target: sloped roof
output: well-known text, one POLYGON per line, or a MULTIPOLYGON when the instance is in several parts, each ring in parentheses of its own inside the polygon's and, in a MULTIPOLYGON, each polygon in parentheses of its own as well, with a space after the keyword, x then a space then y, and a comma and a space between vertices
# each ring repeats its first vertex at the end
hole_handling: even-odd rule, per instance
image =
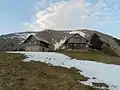
POLYGON ((69 34, 67 37, 67 38, 64 44, 66 43, 66 41, 67 41, 73 37, 77 35, 78 35, 86 40, 87 43, 89 41, 84 37, 77 33, 75 34, 69 34))
POLYGON ((51 44, 49 42, 41 37, 36 36, 32 35, 31 35, 22 43, 26 43, 26 41, 32 37, 34 37, 36 40, 44 42, 48 44, 51 44))

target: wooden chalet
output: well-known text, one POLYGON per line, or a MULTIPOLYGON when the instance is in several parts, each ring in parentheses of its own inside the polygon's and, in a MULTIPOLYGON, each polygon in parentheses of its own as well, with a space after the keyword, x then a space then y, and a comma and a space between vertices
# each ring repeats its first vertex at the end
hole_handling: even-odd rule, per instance
POLYGON ((41 37, 33 36, 35 35, 31 35, 23 42, 25 50, 26 51, 36 51, 45 52, 49 51, 49 47, 50 43, 46 40, 41 37))
POLYGON ((70 37, 69 35, 67 39, 63 45, 64 45, 66 49, 87 49, 88 41, 85 37, 83 37, 79 34, 70 34, 70 37))

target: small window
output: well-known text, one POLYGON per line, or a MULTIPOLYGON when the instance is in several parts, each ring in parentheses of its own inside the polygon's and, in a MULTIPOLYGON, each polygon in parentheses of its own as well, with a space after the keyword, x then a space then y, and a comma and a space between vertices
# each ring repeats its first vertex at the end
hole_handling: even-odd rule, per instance
POLYGON ((80 37, 74 37, 75 40, 80 40, 80 37))
POLYGON ((28 43, 31 44, 31 42, 28 43))
POLYGON ((75 39, 79 39, 79 37, 75 37, 75 39))
POLYGON ((37 44, 37 41, 35 41, 34 44, 37 44))
POLYGON ((74 46, 77 46, 75 43, 74 46))

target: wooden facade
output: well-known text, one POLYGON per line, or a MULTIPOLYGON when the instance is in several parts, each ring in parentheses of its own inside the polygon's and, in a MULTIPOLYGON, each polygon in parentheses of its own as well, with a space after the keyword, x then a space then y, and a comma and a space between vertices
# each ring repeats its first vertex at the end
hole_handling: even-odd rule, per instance
POLYGON ((25 47, 25 51, 37 51, 44 52, 49 51, 49 44, 50 46, 49 42, 40 37, 36 37, 36 36, 31 35, 23 42, 25 47))
POLYGON ((69 37, 64 44, 66 49, 87 49, 87 46, 88 40, 85 39, 85 38, 78 34, 73 34, 75 35, 70 35, 69 37))

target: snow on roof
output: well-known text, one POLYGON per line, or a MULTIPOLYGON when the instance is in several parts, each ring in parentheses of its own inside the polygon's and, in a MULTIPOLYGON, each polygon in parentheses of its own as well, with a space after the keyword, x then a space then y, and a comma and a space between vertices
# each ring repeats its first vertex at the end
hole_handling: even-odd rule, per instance
POLYGON ((72 31, 68 33, 71 34, 78 34, 82 36, 83 37, 89 36, 87 34, 81 31, 72 31))

